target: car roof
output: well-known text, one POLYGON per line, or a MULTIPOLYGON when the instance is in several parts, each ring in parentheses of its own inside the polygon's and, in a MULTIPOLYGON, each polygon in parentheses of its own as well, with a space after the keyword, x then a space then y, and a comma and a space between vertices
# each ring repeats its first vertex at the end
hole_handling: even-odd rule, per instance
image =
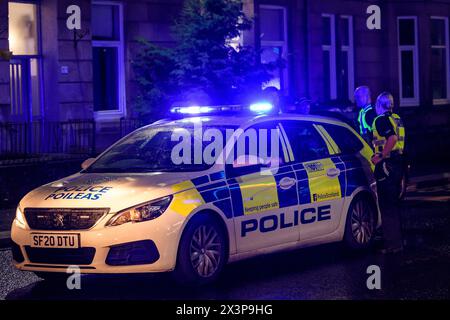
POLYGON ((306 115, 291 113, 282 113, 275 115, 234 115, 230 116, 212 115, 207 115, 187 117, 178 119, 163 119, 152 124, 155 125, 169 125, 180 126, 185 125, 188 123, 202 122, 204 124, 213 126, 216 125, 236 127, 244 127, 261 121, 280 120, 296 120, 313 121, 337 124, 348 126, 346 123, 338 119, 330 117, 314 115, 306 115))

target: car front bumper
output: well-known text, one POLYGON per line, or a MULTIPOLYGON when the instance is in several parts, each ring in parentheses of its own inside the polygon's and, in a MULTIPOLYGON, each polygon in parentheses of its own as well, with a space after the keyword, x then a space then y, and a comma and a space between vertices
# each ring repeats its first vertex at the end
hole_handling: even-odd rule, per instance
POLYGON ((54 231, 44 230, 33 230, 19 226, 16 220, 12 224, 11 237, 14 244, 13 252, 14 258, 14 265, 20 270, 46 272, 65 272, 69 266, 77 266, 82 273, 138 273, 171 271, 175 268, 178 244, 181 235, 184 217, 172 212, 167 212, 160 217, 154 220, 138 223, 128 223, 120 226, 110 227, 105 227, 103 223, 89 230, 54 231), (61 234, 74 233, 80 234, 80 249, 44 248, 31 248, 31 233, 61 234))

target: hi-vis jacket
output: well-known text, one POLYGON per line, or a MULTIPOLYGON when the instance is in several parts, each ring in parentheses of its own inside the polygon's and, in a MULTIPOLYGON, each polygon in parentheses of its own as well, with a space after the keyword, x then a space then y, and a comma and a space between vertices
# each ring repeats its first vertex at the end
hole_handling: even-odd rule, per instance
POLYGON ((396 152, 402 154, 404 149, 405 137, 405 129, 402 121, 399 115, 392 113, 386 113, 379 116, 375 119, 373 126, 373 144, 375 152, 382 152, 386 143, 387 139, 379 133, 376 124, 378 119, 382 117, 387 117, 393 128, 396 135, 397 135, 398 139, 396 143, 391 152, 396 152))

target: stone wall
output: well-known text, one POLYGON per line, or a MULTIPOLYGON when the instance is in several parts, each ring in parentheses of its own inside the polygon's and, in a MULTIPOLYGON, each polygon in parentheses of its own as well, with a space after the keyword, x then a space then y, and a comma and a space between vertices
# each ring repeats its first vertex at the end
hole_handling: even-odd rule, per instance
POLYGON ((59 99, 60 119, 93 119, 93 94, 92 55, 91 34, 90 30, 91 22, 91 1, 87 0, 76 1, 76 4, 80 6, 81 12, 81 30, 77 30, 75 36, 78 40, 74 40, 74 30, 67 30, 66 23, 68 15, 66 12, 68 6, 75 3, 73 0, 60 0, 58 3, 57 20, 58 40, 58 67, 56 71, 58 75, 58 89, 57 94, 59 99), (62 67, 67 68, 68 74, 61 72, 62 67), (80 35, 85 35, 80 39, 78 39, 80 35))
MULTIPOLYGON (((0 57, 0 121, 5 118, 8 112, 9 108, 10 100, 9 77, 9 63, 5 60, 0 57)), ((8 50, 8 11, 8 3, 5 1, 0 1, 0 50, 8 50)))

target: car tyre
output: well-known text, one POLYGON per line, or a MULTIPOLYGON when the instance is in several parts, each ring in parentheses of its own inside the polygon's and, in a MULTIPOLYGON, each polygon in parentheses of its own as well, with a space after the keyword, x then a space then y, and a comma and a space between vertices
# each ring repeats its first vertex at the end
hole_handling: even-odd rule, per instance
POLYGON ((226 263, 227 257, 227 238, 224 228, 218 220, 213 218, 206 214, 198 214, 192 218, 186 227, 182 235, 178 251, 176 268, 173 273, 176 282, 184 285, 195 286, 199 286, 209 284, 217 279, 226 263))
POLYGON ((347 214, 344 238, 344 244, 351 249, 357 250, 366 249, 372 245, 375 235, 377 220, 377 210, 374 201, 367 195, 358 195, 352 200, 347 214))

